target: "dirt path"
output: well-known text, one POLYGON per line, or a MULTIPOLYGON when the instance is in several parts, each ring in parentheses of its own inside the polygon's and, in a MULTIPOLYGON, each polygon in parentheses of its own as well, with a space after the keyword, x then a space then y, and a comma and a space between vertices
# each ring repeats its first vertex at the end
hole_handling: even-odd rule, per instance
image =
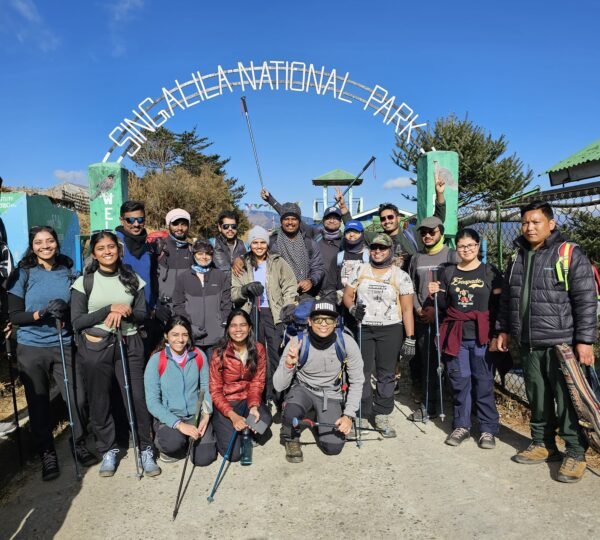
MULTIPOLYGON (((395 439, 382 440, 370 435, 362 450, 349 443, 339 457, 326 457, 312 444, 304 445, 304 464, 288 464, 275 436, 265 447, 255 449, 253 466, 231 465, 212 504, 205 501, 221 461, 195 471, 175 522, 170 519, 183 463, 163 464, 163 474, 155 479, 135 479, 133 458, 125 457, 113 479, 99 478, 96 466, 87 472, 80 486, 75 481, 65 436, 58 444, 63 473, 57 481, 42 484, 37 467, 18 481, 0 508, 0 538, 8 539, 22 525, 18 538, 102 539, 175 538, 330 538, 342 535, 349 538, 476 538, 484 537, 523 538, 593 537, 600 526, 600 516, 589 502, 598 498, 599 478, 589 470, 579 484, 565 485, 553 480, 560 464, 524 466, 509 461, 513 453, 527 444, 526 438, 503 427, 496 450, 483 452, 472 438, 457 449, 442 444, 450 421, 430 423, 422 431, 404 418, 409 409, 401 404, 392 419, 400 435, 395 439)), ((313 443, 311 434, 304 432, 302 442, 313 443)))

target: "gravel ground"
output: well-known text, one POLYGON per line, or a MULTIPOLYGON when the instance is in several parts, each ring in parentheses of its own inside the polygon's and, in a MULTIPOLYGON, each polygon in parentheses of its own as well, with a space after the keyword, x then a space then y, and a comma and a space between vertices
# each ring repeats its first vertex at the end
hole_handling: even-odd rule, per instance
POLYGON ((196 468, 174 523, 171 516, 183 463, 163 464, 162 476, 137 480, 132 456, 124 457, 114 478, 99 478, 96 465, 87 471, 80 485, 74 479, 74 469, 64 434, 59 440, 58 449, 62 467, 60 479, 47 483, 40 482, 40 467, 32 467, 15 479, 0 508, 0 538, 21 538, 149 539, 188 538, 395 538, 528 538, 593 537, 600 526, 600 516, 589 502, 597 498, 599 482, 596 474, 589 470, 579 484, 567 485, 554 481, 559 463, 525 466, 512 463, 510 456, 528 444, 526 437, 503 427, 495 451, 479 450, 474 437, 456 449, 442 443, 450 427, 450 419, 416 425, 407 421, 408 407, 399 403, 392 422, 398 432, 397 439, 382 439, 371 433, 361 450, 350 442, 339 457, 327 457, 319 451, 310 432, 303 432, 304 464, 287 464, 283 449, 278 443, 278 426, 274 426, 275 436, 266 445, 255 449, 253 466, 230 465, 212 504, 206 501, 221 460, 206 468, 196 468))

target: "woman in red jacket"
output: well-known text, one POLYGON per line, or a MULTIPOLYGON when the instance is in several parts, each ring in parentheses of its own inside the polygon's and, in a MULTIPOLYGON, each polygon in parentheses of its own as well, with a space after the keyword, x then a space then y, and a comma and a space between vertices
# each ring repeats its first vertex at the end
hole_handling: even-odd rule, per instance
MULTIPOLYGON (((225 338, 213 350, 210 366, 209 387, 213 402, 213 418, 212 422, 217 441, 217 448, 221 456, 225 454, 234 431, 240 432, 249 428, 246 420, 249 415, 253 416, 257 423, 259 420, 270 426, 272 417, 268 409, 262 402, 262 396, 265 384, 266 370, 266 355, 264 346, 260 343, 256 342, 250 317, 244 310, 234 310, 229 315, 226 323, 225 338)), ((229 459, 233 462, 240 460, 240 447, 241 437, 236 437, 229 459)))

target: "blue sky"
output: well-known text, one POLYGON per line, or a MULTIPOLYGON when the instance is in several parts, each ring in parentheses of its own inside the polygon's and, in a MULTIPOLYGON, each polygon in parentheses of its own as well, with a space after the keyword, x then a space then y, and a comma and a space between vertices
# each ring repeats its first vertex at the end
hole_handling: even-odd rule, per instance
MULTIPOLYGON (((600 58, 597 31, 600 9, 594 2, 578 2, 568 7, 562 2, 429 2, 421 4, 385 0, 376 4, 361 2, 203 2, 131 0, 80 1, 0 0, 0 96, 2 104, 0 139, 0 174, 8 185, 50 186, 64 179, 84 182, 88 164, 101 161, 110 145, 108 133, 146 97, 158 97, 162 87, 189 80, 193 71, 214 72, 218 65, 233 69, 239 61, 297 60, 350 73, 350 79, 372 87, 378 84, 411 106, 425 122, 452 113, 470 118, 496 135, 505 134, 510 142, 509 153, 515 152, 537 173, 599 138, 600 100, 600 58)), ((349 105, 323 95, 264 90, 246 93, 265 183, 279 199, 301 200, 305 215, 310 213, 311 200, 321 195, 309 180, 337 167, 357 173, 372 154, 377 157, 375 170, 368 171, 362 192, 366 208, 391 199, 410 209, 400 193, 414 194, 415 188, 384 190, 385 181, 408 176, 389 159, 394 146, 394 130, 356 104, 349 105)), ((196 126, 200 134, 213 140, 213 151, 231 159, 227 171, 247 186, 246 202, 259 202, 259 185, 246 126, 240 110, 240 89, 174 115, 165 125, 176 132, 196 126)), ((546 176, 534 180, 545 188, 549 185, 546 176)))

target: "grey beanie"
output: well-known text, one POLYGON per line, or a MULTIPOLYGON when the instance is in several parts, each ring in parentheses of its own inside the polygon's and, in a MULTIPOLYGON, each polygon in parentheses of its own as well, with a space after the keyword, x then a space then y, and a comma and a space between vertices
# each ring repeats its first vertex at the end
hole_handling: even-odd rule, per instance
POLYGON ((290 202, 288 202, 281 205, 280 219, 282 220, 288 216, 293 216, 301 220, 301 210, 298 204, 290 202))
POLYGON ((251 244, 255 240, 264 240, 268 245, 269 241, 269 234, 263 227, 259 226, 255 226, 248 232, 248 244, 251 244))

